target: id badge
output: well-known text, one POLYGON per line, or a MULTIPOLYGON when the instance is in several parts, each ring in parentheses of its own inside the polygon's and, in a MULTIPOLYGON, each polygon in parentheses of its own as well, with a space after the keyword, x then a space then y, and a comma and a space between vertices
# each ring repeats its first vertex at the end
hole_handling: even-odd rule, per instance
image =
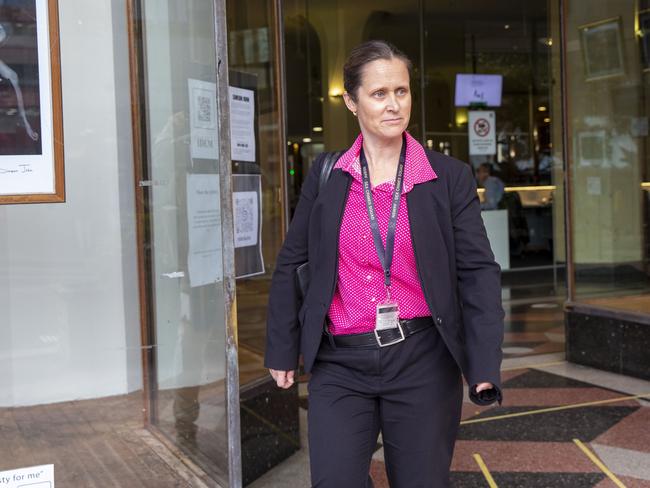
POLYGON ((389 300, 384 302, 377 304, 376 313, 376 319, 375 326, 376 330, 384 330, 398 328, 399 324, 399 308, 397 302, 389 300))

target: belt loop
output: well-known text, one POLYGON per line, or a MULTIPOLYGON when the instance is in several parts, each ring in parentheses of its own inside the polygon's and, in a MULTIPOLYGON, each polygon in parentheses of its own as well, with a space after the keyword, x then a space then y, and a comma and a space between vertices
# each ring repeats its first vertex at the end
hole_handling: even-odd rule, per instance
POLYGON ((334 341, 333 334, 332 335, 329 329, 329 325, 330 321, 328 316, 326 319, 323 326, 324 332, 326 335, 328 339, 330 346, 334 349, 336 349, 336 345, 334 341))

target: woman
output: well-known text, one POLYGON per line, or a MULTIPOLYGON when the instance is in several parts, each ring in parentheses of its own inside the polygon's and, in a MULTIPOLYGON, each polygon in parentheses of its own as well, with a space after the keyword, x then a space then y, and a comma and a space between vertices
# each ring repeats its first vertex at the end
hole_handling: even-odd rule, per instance
POLYGON ((428 152, 406 132, 411 111, 410 60, 386 41, 370 41, 353 49, 344 67, 345 105, 359 121, 361 133, 353 145, 337 162, 325 186, 318 191, 322 160, 314 165, 303 186, 300 200, 277 262, 270 293, 265 364, 281 389, 293 385, 300 352, 303 356, 305 371, 312 373, 309 383, 309 442, 312 483, 314 487, 355 488, 370 486, 369 463, 381 430, 388 478, 392 488, 449 486, 449 468, 460 418, 462 395, 461 370, 467 380, 473 402, 483 405, 501 401, 500 372, 503 314, 500 299, 500 270, 491 252, 481 217, 475 183, 468 165, 438 153, 428 152), (294 273, 297 266, 309 260, 312 279, 299 311, 294 273))

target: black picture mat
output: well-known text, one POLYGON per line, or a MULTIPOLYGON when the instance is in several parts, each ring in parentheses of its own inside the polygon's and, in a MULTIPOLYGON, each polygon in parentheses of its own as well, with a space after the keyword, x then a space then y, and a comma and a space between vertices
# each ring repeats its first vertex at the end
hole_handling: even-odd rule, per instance
MULTIPOLYGON (((18 2, 0 2, 0 155, 42 155, 41 132, 40 87, 38 53, 38 44, 35 0, 22 0, 18 2), (18 93, 22 96, 23 101, 22 105, 31 128, 37 136, 36 140, 29 136, 21 115, 18 93)), ((47 26, 40 27, 47 33, 47 26)))

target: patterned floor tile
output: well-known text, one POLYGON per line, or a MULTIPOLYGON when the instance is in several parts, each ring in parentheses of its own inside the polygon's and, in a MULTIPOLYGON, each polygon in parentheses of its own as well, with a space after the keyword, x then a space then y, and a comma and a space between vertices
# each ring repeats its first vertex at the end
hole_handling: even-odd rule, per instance
POLYGON ((640 409, 626 417, 620 422, 596 438, 593 442, 603 445, 609 445, 643 452, 650 453, 650 408, 640 408, 640 409))
POLYGON ((591 387, 594 385, 569 378, 538 370, 529 370, 528 372, 515 378, 503 383, 503 389, 522 388, 578 388, 591 387))
MULTIPOLYGON (((503 407, 517 406, 546 407, 575 404, 606 400, 612 400, 627 396, 620 393, 594 387, 589 388, 547 388, 543 389, 535 388, 509 388, 505 392, 503 407)), ((638 402, 634 400, 623 400, 607 405, 614 406, 638 406, 638 402)))
POLYGON ((590 446, 603 463, 616 475, 622 475, 644 480, 650 481, 650 454, 632 450, 592 443, 590 446))
POLYGON ((370 470, 370 474, 373 480, 374 488, 389 488, 388 480, 386 475, 385 466, 384 462, 380 461, 373 460, 371 464, 370 470))
MULTIPOLYGON (((626 488, 650 488, 650 482, 622 476, 617 476, 620 482, 622 482, 626 488)), ((609 478, 605 477, 602 481, 595 485, 594 484, 594 488, 616 488, 616 485, 609 478)))
POLYGON ((573 442, 505 442, 481 440, 477 441, 457 441, 452 464, 452 471, 478 471, 479 467, 472 456, 476 453, 481 456, 492 472, 555 472, 580 473, 599 472, 598 468, 591 462, 573 442))
POLYGON ((521 375, 529 371, 529 369, 525 368, 516 368, 518 369, 513 369, 501 372, 501 379, 502 383, 504 383, 509 380, 516 377, 521 375))
MULTIPOLYGON (((604 432, 641 407, 628 407, 602 406, 600 407, 583 407, 516 417, 492 421, 461 425, 458 438, 464 440, 521 441, 548 442, 570 442, 574 438, 579 438, 584 441, 590 441, 604 432)), ((529 407, 509 407, 490 410, 482 413, 476 418, 485 418, 500 415, 530 411, 529 407)))
MULTIPOLYGON (((603 479, 604 475, 595 473, 492 473, 494 480, 499 487, 512 488, 592 488, 597 483, 603 479)), ((453 488, 474 488, 487 486, 487 482, 481 473, 467 472, 453 472, 451 479, 453 488)))

